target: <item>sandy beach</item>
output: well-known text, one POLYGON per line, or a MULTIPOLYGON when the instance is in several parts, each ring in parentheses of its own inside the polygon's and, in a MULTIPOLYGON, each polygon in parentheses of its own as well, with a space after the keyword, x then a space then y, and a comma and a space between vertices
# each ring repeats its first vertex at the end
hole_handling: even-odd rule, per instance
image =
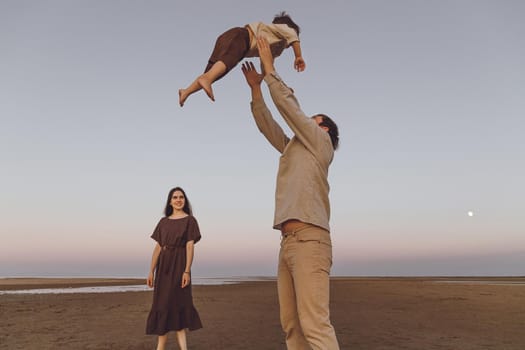
MULTIPOLYGON (((402 349, 525 350, 525 278, 503 278, 333 278, 331 286, 331 307, 332 319, 342 349, 371 350, 402 349)), ((145 322, 151 301, 152 292, 124 292, 120 293, 52 294, 0 294, 0 349, 155 349, 156 337, 144 335, 145 322)), ((197 350, 224 349, 286 349, 280 325, 275 280, 227 285, 194 285, 194 300, 205 328, 188 334, 189 348, 197 350)), ((0 279, 0 290, 72 286, 129 285, 143 282, 139 280, 98 279, 0 279)), ((177 349, 175 339, 171 336, 169 349, 177 349)))

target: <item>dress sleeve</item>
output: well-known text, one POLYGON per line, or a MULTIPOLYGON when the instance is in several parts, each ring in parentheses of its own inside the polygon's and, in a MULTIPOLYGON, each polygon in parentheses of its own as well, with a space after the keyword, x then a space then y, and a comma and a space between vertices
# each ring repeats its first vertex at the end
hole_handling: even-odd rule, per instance
POLYGON ((197 243, 201 238, 200 230, 199 229, 198 223, 195 217, 191 216, 189 219, 188 228, 186 234, 186 240, 189 241, 194 241, 194 243, 197 243))
POLYGON ((156 241, 160 244, 160 239, 161 239, 160 235, 162 219, 158 222, 158 223, 154 231, 150 237, 156 241))

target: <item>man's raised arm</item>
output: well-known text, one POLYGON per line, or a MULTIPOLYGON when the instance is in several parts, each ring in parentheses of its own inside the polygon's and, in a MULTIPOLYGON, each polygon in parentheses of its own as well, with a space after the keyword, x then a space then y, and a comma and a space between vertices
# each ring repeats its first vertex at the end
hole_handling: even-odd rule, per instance
POLYGON ((287 143, 289 142, 289 139, 279 125, 273 118, 264 101, 261 88, 261 83, 263 79, 263 74, 259 74, 256 70, 252 62, 246 62, 242 64, 242 71, 251 90, 252 100, 251 105, 251 109, 257 126, 260 131, 278 152, 283 153, 287 143))

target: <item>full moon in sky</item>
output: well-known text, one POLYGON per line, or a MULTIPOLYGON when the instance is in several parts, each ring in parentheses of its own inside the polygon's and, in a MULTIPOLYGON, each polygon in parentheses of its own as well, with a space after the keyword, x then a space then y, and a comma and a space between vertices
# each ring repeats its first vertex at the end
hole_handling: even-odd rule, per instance
POLYGON ((468 211, 467 215, 470 217, 471 217, 475 214, 471 211, 468 211))

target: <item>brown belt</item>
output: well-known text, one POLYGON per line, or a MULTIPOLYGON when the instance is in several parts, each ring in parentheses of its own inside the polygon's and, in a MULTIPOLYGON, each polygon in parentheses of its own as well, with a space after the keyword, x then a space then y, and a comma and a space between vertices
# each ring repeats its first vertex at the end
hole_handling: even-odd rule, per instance
POLYGON ((173 250, 183 248, 185 247, 182 245, 178 246, 174 245, 164 245, 166 246, 162 246, 162 250, 173 250))
POLYGON ((281 225, 281 231, 284 237, 288 236, 288 235, 308 226, 309 226, 309 224, 302 222, 298 220, 293 219, 285 222, 281 225))

